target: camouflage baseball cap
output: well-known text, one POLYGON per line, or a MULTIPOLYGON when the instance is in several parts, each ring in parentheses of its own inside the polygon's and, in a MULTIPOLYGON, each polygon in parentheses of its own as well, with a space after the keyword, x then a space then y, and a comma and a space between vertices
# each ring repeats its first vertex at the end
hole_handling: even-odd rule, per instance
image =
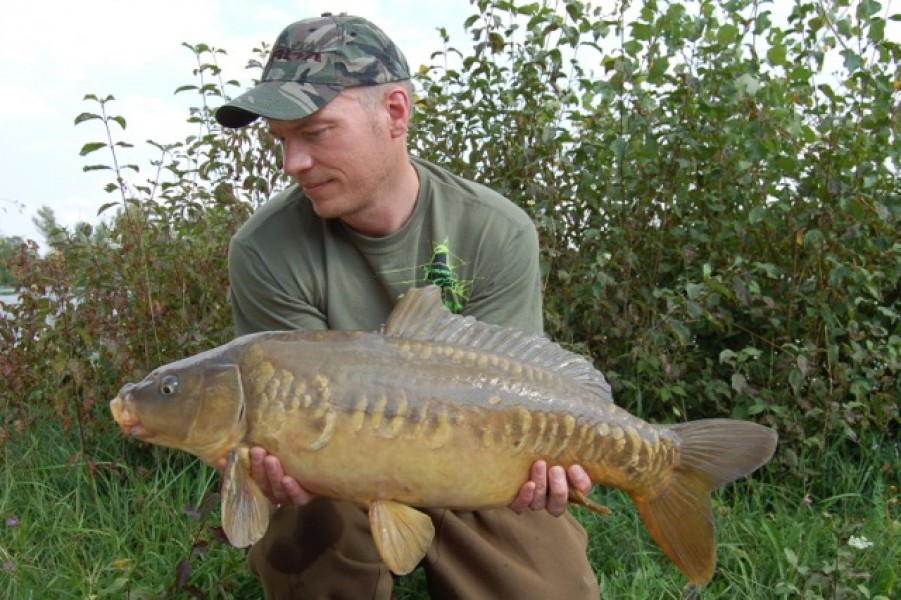
POLYGON ((243 127, 261 116, 281 120, 290 120, 305 117, 321 108, 338 95, 346 87, 376 85, 410 78, 409 68, 403 54, 381 29, 364 18, 345 15, 334 16, 326 12, 322 17, 302 20, 288 26, 277 38, 257 86, 217 109, 214 116, 221 125, 231 128, 243 127))

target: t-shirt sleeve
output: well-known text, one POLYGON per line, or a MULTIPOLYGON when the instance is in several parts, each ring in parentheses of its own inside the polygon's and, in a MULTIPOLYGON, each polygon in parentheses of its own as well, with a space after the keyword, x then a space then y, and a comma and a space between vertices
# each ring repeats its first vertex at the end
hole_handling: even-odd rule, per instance
POLYGON ((489 266, 482 268, 473 284, 473 293, 462 313, 471 315, 482 321, 535 333, 543 334, 542 302, 539 260, 539 242, 537 232, 531 223, 524 224, 512 229, 500 245, 489 266))
POLYGON ((257 252, 234 238, 229 246, 228 266, 230 282, 229 299, 231 305, 236 334, 241 335, 262 331, 302 329, 321 330, 327 328, 327 319, 315 306, 296 295, 288 294, 257 252))

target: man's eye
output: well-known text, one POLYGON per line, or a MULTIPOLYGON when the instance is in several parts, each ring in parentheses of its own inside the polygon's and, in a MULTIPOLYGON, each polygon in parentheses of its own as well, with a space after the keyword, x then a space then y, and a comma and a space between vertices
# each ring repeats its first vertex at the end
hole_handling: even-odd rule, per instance
POLYGON ((168 397, 174 396, 177 392, 179 381, 177 376, 173 375, 166 375, 160 382, 159 390, 162 395, 168 397))
POLYGON ((304 136, 308 138, 315 138, 320 137, 326 132, 327 132, 329 128, 325 127, 320 128, 308 130, 304 132, 304 136))

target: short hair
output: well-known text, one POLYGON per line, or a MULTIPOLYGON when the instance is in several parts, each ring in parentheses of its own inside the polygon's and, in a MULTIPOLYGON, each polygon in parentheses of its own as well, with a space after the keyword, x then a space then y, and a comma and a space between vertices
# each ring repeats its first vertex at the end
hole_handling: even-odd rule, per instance
POLYGON ((347 90, 354 90, 353 95, 360 103, 368 113, 373 114, 375 110, 387 92, 398 87, 404 90, 410 99, 411 115, 413 107, 413 85, 411 80, 407 79, 388 83, 347 88, 347 90))

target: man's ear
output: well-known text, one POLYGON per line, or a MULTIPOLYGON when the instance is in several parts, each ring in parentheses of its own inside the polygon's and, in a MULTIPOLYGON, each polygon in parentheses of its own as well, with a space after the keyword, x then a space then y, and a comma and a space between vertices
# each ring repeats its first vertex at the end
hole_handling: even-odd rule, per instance
POLYGON ((402 87, 398 86, 391 89, 385 96, 385 105, 388 112, 389 120, 389 131, 392 137, 401 137, 407 133, 411 116, 411 99, 407 91, 402 87))

